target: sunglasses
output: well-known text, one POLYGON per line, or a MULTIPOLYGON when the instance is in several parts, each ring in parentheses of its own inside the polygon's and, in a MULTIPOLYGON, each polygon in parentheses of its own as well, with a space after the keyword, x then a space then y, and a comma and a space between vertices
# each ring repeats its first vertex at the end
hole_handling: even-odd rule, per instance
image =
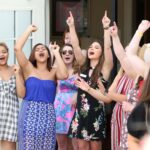
POLYGON ((71 50, 64 50, 63 52, 62 50, 62 55, 66 55, 68 52, 69 55, 73 55, 73 51, 71 50))

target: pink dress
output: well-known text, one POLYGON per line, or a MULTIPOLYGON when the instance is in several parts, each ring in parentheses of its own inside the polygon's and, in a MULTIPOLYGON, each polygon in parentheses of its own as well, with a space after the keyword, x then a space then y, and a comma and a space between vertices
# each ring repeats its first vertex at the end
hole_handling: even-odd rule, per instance
MULTIPOLYGON (((112 118, 111 123, 111 150, 123 150, 120 148, 121 134, 123 118, 126 117, 123 115, 125 115, 122 108, 122 103, 120 102, 116 102, 115 106, 113 110, 112 118)), ((117 91, 115 92, 122 94, 127 95, 128 91, 132 88, 133 84, 134 81, 125 74, 124 74, 119 81, 117 87, 117 91)))
POLYGON ((77 92, 77 88, 74 83, 74 82, 76 79, 76 75, 74 75, 65 80, 59 80, 58 83, 58 89, 55 100, 54 104, 56 115, 56 133, 59 134, 67 134, 74 114, 75 112, 75 108, 72 104, 73 100, 76 99, 77 92))

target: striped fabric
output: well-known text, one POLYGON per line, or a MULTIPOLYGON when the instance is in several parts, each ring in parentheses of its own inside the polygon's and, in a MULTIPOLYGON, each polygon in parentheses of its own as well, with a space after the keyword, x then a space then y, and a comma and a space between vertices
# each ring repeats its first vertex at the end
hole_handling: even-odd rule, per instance
MULTIPOLYGON (((122 109, 122 103, 118 102, 117 102, 113 110, 112 118, 111 123, 111 150, 121 150, 120 147, 121 136, 122 124, 123 119, 125 114, 124 113, 122 109)), ((125 74, 124 74, 119 81, 117 87, 117 93, 118 93, 122 94, 127 95, 128 91, 132 88, 133 84, 134 81, 131 79, 125 74)))

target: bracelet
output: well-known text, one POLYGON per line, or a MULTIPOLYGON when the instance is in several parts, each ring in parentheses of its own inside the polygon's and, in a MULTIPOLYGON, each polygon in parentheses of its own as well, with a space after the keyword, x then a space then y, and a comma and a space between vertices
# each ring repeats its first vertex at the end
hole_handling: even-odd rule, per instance
POLYGON ((136 32, 138 36, 139 37, 141 38, 143 35, 143 33, 139 31, 136 32))
POLYGON ((108 30, 109 29, 109 25, 108 27, 103 27, 104 30, 108 30))

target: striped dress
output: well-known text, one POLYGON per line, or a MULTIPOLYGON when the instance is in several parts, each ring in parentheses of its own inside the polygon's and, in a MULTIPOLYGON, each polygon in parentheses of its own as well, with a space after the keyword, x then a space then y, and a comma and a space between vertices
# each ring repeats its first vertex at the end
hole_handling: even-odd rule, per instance
MULTIPOLYGON (((123 119, 125 115, 122 108, 122 104, 121 102, 117 102, 115 105, 115 106, 113 110, 111 124, 111 150, 121 150, 120 147, 121 135, 122 125, 123 119)), ((117 91, 115 92, 122 94, 127 95, 128 91, 132 88, 133 84, 134 81, 125 74, 124 74, 119 81, 117 87, 117 91)))

